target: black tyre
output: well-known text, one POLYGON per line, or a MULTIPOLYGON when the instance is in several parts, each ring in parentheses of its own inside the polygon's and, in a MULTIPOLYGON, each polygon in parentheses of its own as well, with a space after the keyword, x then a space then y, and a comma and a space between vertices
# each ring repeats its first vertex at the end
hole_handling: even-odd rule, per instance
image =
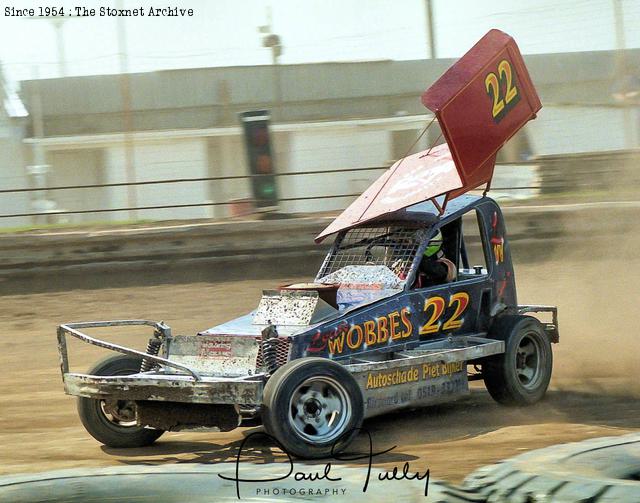
POLYGON ((490 394, 497 402, 507 405, 528 405, 539 401, 544 395, 548 387, 552 372, 552 353, 550 341, 538 320, 529 316, 503 316, 495 321, 491 331, 491 337, 505 342, 505 353, 490 357, 483 361, 482 368, 486 387, 490 394))
POLYGON ((353 440, 362 424, 364 413, 362 394, 354 378, 342 365, 323 358, 302 358, 288 363, 278 369, 268 381, 264 391, 263 423, 267 432, 276 438, 289 453, 301 458, 322 458, 341 451, 353 440))
MULTIPOLYGON (((136 425, 135 410, 135 403, 131 401, 119 400, 106 400, 94 399, 79 397, 77 405, 78 411, 81 421, 85 428, 96 440, 110 447, 123 448, 141 447, 151 444, 165 432, 162 430, 150 429, 136 425)), ((102 360, 89 370, 87 374, 106 376, 128 375, 140 372, 141 359, 125 355, 117 355, 102 360)))
POLYGON ((472 494, 476 494, 479 501, 522 502, 552 502, 635 503, 640 502, 640 435, 635 433, 630 435, 597 438, 575 443, 555 445, 529 452, 479 469, 466 478, 463 485, 465 490, 472 494))

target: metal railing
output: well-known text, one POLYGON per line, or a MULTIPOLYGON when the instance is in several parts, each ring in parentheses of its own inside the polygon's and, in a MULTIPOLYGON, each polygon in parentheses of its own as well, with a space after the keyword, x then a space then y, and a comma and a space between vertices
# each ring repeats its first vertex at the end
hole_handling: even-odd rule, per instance
MULTIPOLYGON (((172 184, 212 182, 238 180, 249 180, 262 177, 273 176, 278 178, 296 176, 322 175, 340 173, 380 171, 388 169, 388 166, 371 166, 369 167, 343 168, 328 170, 313 170, 294 172, 276 173, 272 175, 253 174, 206 177, 162 179, 145 181, 53 186, 30 188, 22 188, 0 189, 0 194, 48 192, 70 190, 98 189, 122 187, 172 184)), ((213 207, 237 204, 239 200, 230 200, 217 202, 210 201, 179 204, 181 203, 140 206, 127 206, 111 208, 64 209, 56 210, 23 212, 0 214, 0 219, 23 217, 33 217, 59 215, 125 212, 149 210, 190 208, 201 207, 213 207)), ((288 202, 333 199, 358 197, 361 193, 343 193, 339 194, 321 194, 309 196, 285 197, 278 198, 278 202, 288 202)), ((492 190, 539 190, 540 186, 521 186, 519 187, 492 187, 492 190)), ((249 199, 253 203, 267 202, 265 200, 249 199)), ((525 162, 516 163, 519 165, 536 164, 535 162, 525 162)))
MULTIPOLYGON (((278 173, 271 175, 254 174, 188 178, 180 178, 131 182, 124 182, 78 185, 52 186, 48 187, 0 189, 0 194, 45 192, 67 190, 105 188, 137 186, 169 184, 239 180, 249 180, 255 178, 274 176, 279 177, 316 175, 336 173, 382 170, 388 169, 388 166, 372 166, 374 167, 346 168, 331 170, 315 170, 298 172, 278 173)), ((173 204, 110 208, 100 208, 76 210, 61 210, 38 212, 28 212, 5 214, 0 214, 0 218, 30 217, 41 216, 73 214, 102 213, 164 209, 223 206, 237 203, 237 200, 218 202, 205 202, 182 204, 173 204)), ((278 198, 278 202, 285 202, 356 197, 360 194, 324 194, 313 196, 285 197, 278 198)), ((258 199, 250 199, 255 203, 265 202, 258 199)))

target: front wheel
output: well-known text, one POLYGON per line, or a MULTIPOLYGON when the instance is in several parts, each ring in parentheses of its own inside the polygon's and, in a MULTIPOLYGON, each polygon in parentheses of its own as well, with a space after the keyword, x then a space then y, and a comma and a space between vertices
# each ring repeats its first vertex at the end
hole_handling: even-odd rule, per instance
MULTIPOLYGON (((88 433, 101 443, 113 448, 127 448, 147 446, 151 444, 165 432, 163 430, 149 429, 136 425, 135 405, 133 401, 109 399, 94 399, 79 397, 77 407, 81 421, 88 433)), ((102 360, 89 370, 87 374, 94 375, 107 376, 130 375, 140 372, 141 360, 137 358, 125 355, 116 355, 102 360)))
POLYGON ((323 358, 303 358, 288 363, 279 368, 267 382, 264 392, 263 422, 267 432, 275 437, 289 453, 302 458, 319 458, 326 457, 343 449, 353 440, 362 424, 364 413, 362 393, 351 373, 339 364, 323 358))
POLYGON ((520 315, 518 316, 504 316, 496 320, 491 330, 491 337, 505 341, 505 353, 487 358, 483 363, 482 368, 486 387, 490 394, 497 402, 507 405, 528 405, 539 401, 544 395, 548 387, 552 372, 552 355, 551 344, 539 321, 533 317, 520 315))

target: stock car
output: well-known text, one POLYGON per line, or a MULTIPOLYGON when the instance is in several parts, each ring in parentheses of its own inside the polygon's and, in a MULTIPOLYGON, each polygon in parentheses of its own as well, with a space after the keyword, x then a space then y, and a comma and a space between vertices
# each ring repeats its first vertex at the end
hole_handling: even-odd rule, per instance
POLYGON ((314 280, 264 291, 255 311, 193 335, 174 335, 164 322, 135 320, 71 323, 58 326, 58 343, 65 393, 78 397, 78 413, 87 431, 100 442, 111 447, 138 447, 151 444, 166 431, 205 428, 227 431, 257 421, 291 454, 305 458, 322 458, 347 447, 366 418, 403 408, 412 408, 456 399, 469 394, 469 380, 483 380, 490 395, 504 405, 528 405, 543 398, 552 374, 552 344, 559 341, 556 307, 518 304, 514 271, 503 215, 497 202, 487 196, 498 149, 542 107, 513 38, 493 29, 423 94, 422 101, 432 111, 446 142, 398 160, 315 239, 336 236, 314 280), (146 351, 138 351, 87 335, 85 328, 146 325, 154 329, 146 351), (70 372, 67 350, 67 336, 120 353, 99 362, 86 373, 70 372), (441 236, 443 256, 452 264, 453 274, 444 281, 428 285, 421 281, 421 263, 434 237, 441 236), (485 184, 484 194, 470 193, 485 184))

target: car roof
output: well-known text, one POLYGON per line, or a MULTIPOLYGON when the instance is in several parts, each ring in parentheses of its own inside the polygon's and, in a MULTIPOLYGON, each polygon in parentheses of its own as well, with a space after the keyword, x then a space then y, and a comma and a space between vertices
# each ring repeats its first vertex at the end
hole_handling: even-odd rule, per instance
MULTIPOLYGON (((417 216, 425 214, 429 214, 434 215, 442 220, 447 219, 452 216, 465 213, 477 205, 478 202, 485 198, 476 195, 464 194, 448 201, 443 214, 439 214, 438 210, 432 202, 428 201, 422 202, 409 207, 404 210, 407 213, 417 216)), ((438 201, 439 205, 442 201, 438 201)))
MULTIPOLYGON (((421 224, 425 226, 430 226, 440 222, 445 222, 456 219, 490 198, 486 197, 468 194, 465 194, 448 201, 444 213, 441 215, 435 205, 429 201, 422 202, 408 207, 398 211, 387 214, 381 217, 351 228, 365 227, 377 225, 381 223, 392 222, 398 224, 405 222, 421 224)), ((438 200, 439 205, 442 202, 438 200)))

